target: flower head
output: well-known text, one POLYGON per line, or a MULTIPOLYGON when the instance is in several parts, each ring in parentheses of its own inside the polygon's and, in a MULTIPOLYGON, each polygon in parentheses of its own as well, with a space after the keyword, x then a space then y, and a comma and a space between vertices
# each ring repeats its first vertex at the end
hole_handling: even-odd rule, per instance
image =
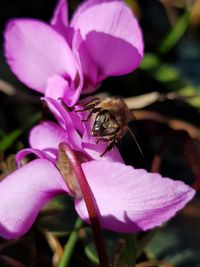
POLYGON ((89 215, 83 198, 81 194, 73 194, 68 183, 57 167, 59 144, 64 141, 76 151, 81 152, 84 157, 81 166, 86 177, 100 214, 100 222, 102 227, 119 232, 135 232, 149 229, 158 226, 170 218, 188 202, 194 195, 194 190, 180 181, 174 181, 168 178, 164 178, 160 175, 156 173, 149 173, 142 169, 135 169, 131 166, 127 166, 122 162, 115 160, 119 153, 117 149, 112 152, 113 154, 102 159, 95 159, 97 152, 89 154, 80 141, 80 133, 84 128, 81 129, 78 119, 74 119, 72 124, 71 116, 57 100, 46 99, 58 120, 59 124, 49 122, 45 122, 34 127, 30 134, 30 142, 31 148, 21 151, 17 157, 18 162, 28 153, 34 153, 40 158, 30 162, 5 178, 0 184, 0 235, 8 239, 17 237, 27 232, 33 223, 43 205, 55 196, 62 193, 75 197, 75 208, 80 217, 87 222, 89 222, 89 215))
POLYGON ((7 25, 5 33, 5 55, 8 63, 12 70, 19 79, 29 87, 45 95, 57 99, 61 96, 68 106, 73 106, 77 101, 82 91, 86 92, 90 92, 95 90, 102 80, 109 76, 113 76, 125 74, 131 72, 139 65, 143 55, 143 43, 141 31, 136 19, 131 11, 122 1, 114 0, 99 1, 95 0, 85 1, 78 9, 75 13, 71 22, 68 22, 67 5, 65 0, 59 0, 50 23, 50 25, 38 20, 30 19, 19 19, 11 20, 7 25))

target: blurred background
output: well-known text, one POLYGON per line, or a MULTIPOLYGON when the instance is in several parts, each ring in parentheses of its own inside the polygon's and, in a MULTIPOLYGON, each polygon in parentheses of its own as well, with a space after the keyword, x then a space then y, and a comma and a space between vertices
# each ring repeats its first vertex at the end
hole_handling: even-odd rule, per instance
MULTIPOLYGON (((199 198, 200 178, 200 0, 125 0, 137 16, 143 31, 145 46, 145 56, 140 67, 131 74, 119 77, 115 77, 105 80, 97 93, 115 95, 124 97, 136 118, 130 125, 145 156, 145 161, 141 156, 133 139, 127 133, 118 145, 127 164, 157 172, 177 180, 182 180, 197 189, 196 198, 174 219, 164 227, 158 230, 155 235, 150 237, 150 243, 145 243, 145 250, 138 257, 138 267, 155 266, 200 267, 200 203, 199 198), (143 261, 150 261, 153 265, 139 265, 143 261)), ((12 18, 21 17, 30 17, 40 19, 48 22, 52 15, 57 0, 0 0, 0 7, 0 166, 0 174, 2 179, 15 168, 14 154, 19 150, 28 146, 28 130, 41 119, 41 105, 38 94, 22 85, 13 75, 6 64, 3 53, 3 32, 7 21, 12 18)), ((12 241, 0 240, 0 266, 55 266, 62 254, 62 249, 61 245, 65 244, 76 218, 71 202, 63 196, 55 200, 44 209, 30 232, 20 239, 12 241)), ((86 226, 80 233, 71 266, 95 266, 96 255, 89 231, 86 226)), ((81 1, 75 0, 68 0, 70 16, 81 1)), ((117 240, 106 233, 107 242, 112 255, 113 242, 117 240)), ((143 238, 142 234, 139 238, 143 238)))

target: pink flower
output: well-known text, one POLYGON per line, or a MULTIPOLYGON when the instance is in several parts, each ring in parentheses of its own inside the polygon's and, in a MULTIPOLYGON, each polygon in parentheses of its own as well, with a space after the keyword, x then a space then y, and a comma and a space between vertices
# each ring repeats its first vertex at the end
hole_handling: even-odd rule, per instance
POLYGON ((48 103, 56 116, 60 125, 50 122, 45 122, 33 128, 29 139, 31 148, 24 150, 18 154, 17 159, 19 161, 28 153, 35 153, 39 158, 27 164, 11 174, 0 183, 0 235, 8 239, 14 238, 22 235, 27 232, 33 223, 42 207, 51 199, 57 195, 64 193, 75 197, 75 208, 80 217, 85 221, 89 223, 89 216, 82 195, 78 193, 74 195, 70 190, 55 165, 58 153, 58 145, 63 141, 68 143, 73 148, 82 153, 86 159, 81 165, 90 187, 100 214, 100 222, 102 227, 119 232, 133 232, 142 231, 153 228, 160 225, 170 218, 188 202, 194 195, 194 190, 180 181, 174 181, 168 178, 164 178, 160 175, 156 173, 150 173, 141 169, 135 169, 130 166, 126 166, 123 162, 115 161, 115 157, 118 157, 118 151, 114 150, 113 154, 102 160, 91 160, 96 157, 96 153, 92 154, 85 150, 76 134, 81 132, 79 121, 74 118, 72 123, 71 118, 65 109, 56 101, 51 99, 47 99, 48 103))
POLYGON ((32 150, 27 149, 20 152, 17 158, 17 161, 20 162, 22 158, 30 152, 34 152, 38 156, 43 158, 44 154, 40 151, 47 151, 48 159, 52 158, 56 159, 57 155, 58 144, 64 141, 68 143, 75 150, 83 154, 90 160, 104 160, 118 162, 123 162, 120 153, 116 147, 110 151, 106 153, 104 157, 100 157, 101 154, 105 149, 107 145, 105 142, 100 142, 96 145, 95 139, 91 136, 89 132, 88 125, 81 122, 81 120, 76 112, 67 112, 63 105, 56 100, 51 98, 44 98, 48 105, 51 111, 54 115, 57 120, 58 124, 52 123, 54 122, 47 121, 33 128, 30 132, 29 141, 32 150), (37 151, 33 151, 33 149, 37 149, 37 151))
POLYGON ((67 5, 65 0, 59 0, 52 19, 50 25, 38 20, 30 19, 19 19, 11 20, 7 25, 5 33, 5 55, 8 63, 12 70, 19 79, 29 87, 47 96, 55 98, 63 97, 65 103, 69 106, 73 106, 79 98, 81 91, 90 92, 95 90, 102 80, 109 76, 113 76, 125 74, 131 72, 139 65, 143 55, 143 43, 141 31, 136 19, 129 8, 122 1, 114 0, 90 0, 83 3, 78 9, 74 15, 71 22, 68 22, 67 5))

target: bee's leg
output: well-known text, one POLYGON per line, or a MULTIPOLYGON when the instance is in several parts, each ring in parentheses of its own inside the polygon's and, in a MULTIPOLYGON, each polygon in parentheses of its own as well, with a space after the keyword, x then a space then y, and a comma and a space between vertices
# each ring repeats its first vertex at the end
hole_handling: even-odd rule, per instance
POLYGON ((83 109, 77 110, 74 111, 76 112, 84 112, 93 110, 97 104, 98 105, 100 103, 100 99, 98 98, 96 99, 91 101, 85 105, 84 104, 83 109))
POLYGON ((107 139, 103 138, 97 138, 95 143, 98 144, 100 141, 107 142, 107 139))
POLYGON ((113 136, 111 137, 105 137, 97 138, 96 143, 97 144, 101 141, 105 142, 109 142, 113 140, 113 136))
POLYGON ((114 140, 110 142, 110 144, 106 147, 105 151, 99 156, 101 157, 105 155, 105 153, 109 152, 116 144, 115 138, 114 140))
POLYGON ((87 118, 81 120, 81 122, 88 122, 92 115, 92 113, 90 111, 89 114, 87 118))
MULTIPOLYGON (((115 144, 119 141, 120 137, 120 134, 117 139, 117 135, 120 129, 119 125, 118 128, 116 128, 114 132, 108 133, 107 132, 107 137, 98 138, 96 142, 97 144, 99 141, 103 141, 107 142, 106 141, 110 142, 114 142, 115 144)), ((110 145, 109 143, 108 147, 110 145)))
POLYGON ((118 142, 118 138, 116 138, 116 134, 109 139, 111 140, 106 140, 110 142, 109 143, 105 150, 100 156, 103 157, 101 156, 105 155, 105 153, 109 152, 117 143, 118 142))
POLYGON ((81 120, 81 122, 88 122, 88 121, 91 117, 93 113, 100 113, 98 112, 102 109, 100 108, 93 108, 93 109, 89 111, 90 110, 85 110, 84 112, 88 111, 89 113, 88 117, 84 119, 81 120))
POLYGON ((58 100, 60 100, 61 105, 64 107, 67 112, 72 112, 73 111, 73 107, 68 107, 64 102, 62 98, 58 98, 58 100))
POLYGON ((95 104, 96 105, 100 103, 100 98, 99 97, 95 97, 91 100, 90 100, 81 106, 85 107, 91 104, 95 104))
POLYGON ((76 110, 74 111, 78 113, 79 112, 87 112, 91 110, 95 107, 95 104, 91 104, 91 105, 86 106, 88 107, 83 107, 82 109, 76 110))

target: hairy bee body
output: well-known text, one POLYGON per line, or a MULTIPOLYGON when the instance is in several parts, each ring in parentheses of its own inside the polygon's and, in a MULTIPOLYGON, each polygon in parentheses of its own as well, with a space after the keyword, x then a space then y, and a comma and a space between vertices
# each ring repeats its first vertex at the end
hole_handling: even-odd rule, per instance
POLYGON ((128 124, 133 118, 132 112, 128 108, 123 99, 119 98, 108 98, 102 99, 99 98, 92 100, 84 106, 82 110, 78 111, 89 111, 89 115, 84 121, 88 121, 92 117, 94 118, 92 127, 91 132, 93 136, 97 138, 96 142, 98 143, 100 141, 108 142, 108 146, 101 156, 103 156, 106 152, 111 150, 113 147, 120 139, 126 132, 128 128, 128 124))

